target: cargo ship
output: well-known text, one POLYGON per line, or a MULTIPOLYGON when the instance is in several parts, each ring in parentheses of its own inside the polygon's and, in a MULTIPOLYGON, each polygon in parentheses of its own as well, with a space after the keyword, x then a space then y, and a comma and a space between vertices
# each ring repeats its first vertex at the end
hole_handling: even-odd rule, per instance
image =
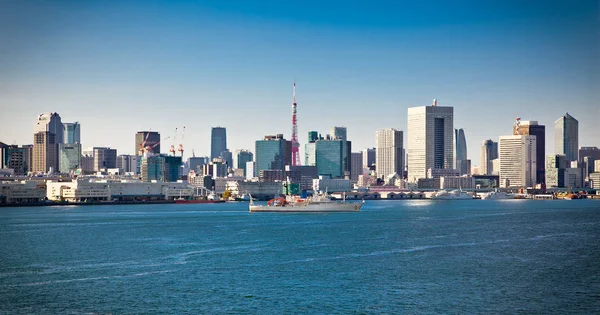
POLYGON ((303 198, 299 196, 286 195, 288 196, 275 198, 268 201, 266 205, 262 204, 260 205, 254 204, 252 198, 250 199, 249 210, 251 212, 358 212, 364 204, 364 200, 361 202, 357 202, 335 201, 325 195, 320 195, 303 198))

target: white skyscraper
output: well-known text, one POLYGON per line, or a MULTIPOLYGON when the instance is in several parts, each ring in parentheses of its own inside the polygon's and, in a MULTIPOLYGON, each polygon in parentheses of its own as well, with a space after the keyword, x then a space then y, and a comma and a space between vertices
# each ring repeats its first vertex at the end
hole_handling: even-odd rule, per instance
POLYGON ((402 131, 390 128, 379 130, 376 133, 376 170, 378 178, 385 178, 390 175, 396 173, 402 176, 403 166, 403 156, 402 152, 403 146, 403 135, 402 131))
POLYGON ((412 107, 408 109, 408 181, 415 182, 420 178, 426 178, 428 168, 454 168, 454 147, 453 140, 454 136, 453 115, 453 107, 447 106, 437 106, 435 100, 433 106, 412 107))
POLYGON ((500 136, 498 145, 500 164, 500 187, 533 187, 536 183, 536 136, 522 135, 513 135, 511 136, 500 136))

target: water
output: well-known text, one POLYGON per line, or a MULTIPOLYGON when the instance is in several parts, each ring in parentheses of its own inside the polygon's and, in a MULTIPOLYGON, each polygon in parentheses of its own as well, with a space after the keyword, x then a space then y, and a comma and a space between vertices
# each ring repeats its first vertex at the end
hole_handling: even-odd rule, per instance
POLYGON ((368 201, 360 213, 308 214, 247 213, 247 204, 86 206, 23 208, 0 208, 0 313, 275 313, 557 313, 598 313, 600 309, 600 201, 587 200, 575 201, 436 201, 417 200, 413 201, 368 201))

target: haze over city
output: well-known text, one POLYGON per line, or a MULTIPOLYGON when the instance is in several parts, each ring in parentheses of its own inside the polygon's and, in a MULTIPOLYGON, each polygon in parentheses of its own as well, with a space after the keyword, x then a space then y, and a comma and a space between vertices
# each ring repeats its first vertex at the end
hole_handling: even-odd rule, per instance
MULTIPOLYGON (((600 111, 599 43, 600 27, 597 1, 578 1, 576 6, 567 1, 481 3, 476 1, 450 5, 443 1, 414 4, 390 2, 338 2, 218 1, 167 3, 130 2, 126 3, 58 2, 30 4, 16 1, 3 3, 0 14, 0 84, 0 140, 10 144, 31 144, 35 118, 42 112, 59 112, 64 122, 79 121, 83 146, 110 146, 122 154, 133 154, 135 131, 152 129, 172 138, 175 128, 185 126, 186 155, 209 155, 211 126, 227 127, 229 149, 254 149, 254 142, 267 134, 283 133, 289 140, 291 129, 292 81, 297 81, 299 142, 301 152, 310 129, 326 134, 331 126, 346 126, 355 151, 375 145, 375 131, 384 127, 403 130, 406 144, 407 107, 430 105, 434 97, 443 106, 454 106, 454 127, 465 130, 469 160, 478 161, 482 140, 510 134, 515 116, 545 124, 548 144, 554 139, 553 122, 567 112, 579 120, 579 146, 598 146, 600 111)), ((546 145, 547 153, 553 153, 553 145, 546 145)))

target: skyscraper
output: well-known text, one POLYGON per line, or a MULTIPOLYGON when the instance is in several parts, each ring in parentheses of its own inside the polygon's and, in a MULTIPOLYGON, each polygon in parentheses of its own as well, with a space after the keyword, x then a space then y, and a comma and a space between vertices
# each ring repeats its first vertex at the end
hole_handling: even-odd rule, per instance
POLYGON ((480 171, 481 175, 492 175, 493 171, 493 165, 492 160, 498 158, 498 143, 491 140, 484 140, 482 144, 480 158, 480 171))
POLYGON ((358 176, 363 174, 363 152, 352 152, 351 155, 351 179, 354 183, 358 180, 358 176))
POLYGON ((565 187, 565 171, 568 167, 568 163, 565 155, 556 154, 554 155, 548 155, 546 158, 546 166, 545 164, 546 172, 546 183, 547 187, 565 187))
POLYGON ((578 121, 567 113, 565 115, 556 120, 554 125, 555 141, 555 154, 564 154, 569 161, 574 161, 578 160, 578 121))
POLYGON ((93 149, 94 167, 94 171, 98 172, 104 169, 116 168, 117 158, 117 150, 106 147, 94 147, 93 149))
POLYGON ((34 130, 33 170, 35 172, 40 172, 45 173, 51 170, 58 171, 59 166, 58 155, 58 144, 63 142, 63 127, 59 113, 43 113, 38 116, 34 130))
POLYGON ((367 148, 362 151, 363 155, 363 167, 364 169, 368 169, 376 163, 376 148, 367 148))
POLYGON ((377 177, 384 178, 395 173, 401 176, 403 175, 403 156, 402 152, 403 146, 403 132, 392 128, 378 130, 376 133, 376 169, 377 177))
POLYGON ((15 175, 25 175, 32 170, 33 145, 25 145, 21 146, 13 145, 5 145, 0 142, 0 151, 4 152, 0 156, 0 162, 1 168, 7 167, 5 168, 13 169, 15 175))
POLYGON ((453 118, 453 107, 447 106, 438 106, 435 100, 434 105, 430 106, 408 108, 408 180, 415 183, 418 179, 427 177, 427 170, 430 168, 454 168, 454 154, 453 137, 454 133, 453 118))
POLYGON ((580 161, 583 161, 584 156, 585 157, 591 157, 595 159, 596 160, 600 160, 600 149, 596 147, 581 147, 578 152, 578 156, 580 161))
POLYGON ((524 135, 514 135, 510 136, 502 136, 499 138, 500 182, 500 187, 533 187, 536 183, 536 159, 537 155, 536 148, 536 136, 524 135))
POLYGON ((470 168, 469 164, 467 160, 467 146, 464 131, 461 127, 460 129, 454 129, 454 144, 455 150, 454 154, 455 166, 454 168, 458 170, 460 175, 470 174, 470 168))
POLYGON ((77 121, 73 123, 63 123, 64 143, 73 144, 77 143, 81 143, 80 134, 80 125, 77 121))
POLYGON ((81 167, 81 161, 82 151, 81 144, 77 143, 59 143, 59 171, 66 174, 76 170, 81 167))
POLYGON ((345 175, 350 175, 351 171, 351 142, 347 138, 347 127, 341 127, 335 126, 330 128, 330 138, 334 140, 338 139, 343 141, 343 171, 345 175))
POLYGON ((545 183, 545 166, 543 162, 541 162, 545 160, 545 125, 539 125, 537 121, 521 121, 518 118, 516 122, 513 126, 513 135, 530 135, 536 137, 536 161, 540 161, 539 162, 536 167, 536 183, 545 183))
POLYGON ((247 150, 237 150, 236 153, 236 168, 245 170, 244 171, 244 177, 245 175, 246 177, 247 173, 246 166, 247 168, 247 162, 253 161, 253 153, 247 150))
POLYGON ((211 134, 211 161, 216 158, 220 158, 223 151, 227 150, 226 128, 222 127, 212 127, 211 134))
POLYGON ((134 155, 142 156, 144 152, 143 145, 148 149, 150 154, 160 154, 160 133, 153 131, 138 131, 135 136, 135 148, 134 155))
POLYGON ((286 165, 291 165, 291 141, 285 140, 282 133, 275 135, 268 135, 264 137, 264 140, 257 140, 255 144, 255 175, 259 176, 261 170, 284 170, 286 165))
POLYGON ((344 176, 344 141, 340 139, 326 139, 322 140, 315 141, 316 147, 316 163, 318 175, 330 176, 332 178, 340 178, 344 176))

